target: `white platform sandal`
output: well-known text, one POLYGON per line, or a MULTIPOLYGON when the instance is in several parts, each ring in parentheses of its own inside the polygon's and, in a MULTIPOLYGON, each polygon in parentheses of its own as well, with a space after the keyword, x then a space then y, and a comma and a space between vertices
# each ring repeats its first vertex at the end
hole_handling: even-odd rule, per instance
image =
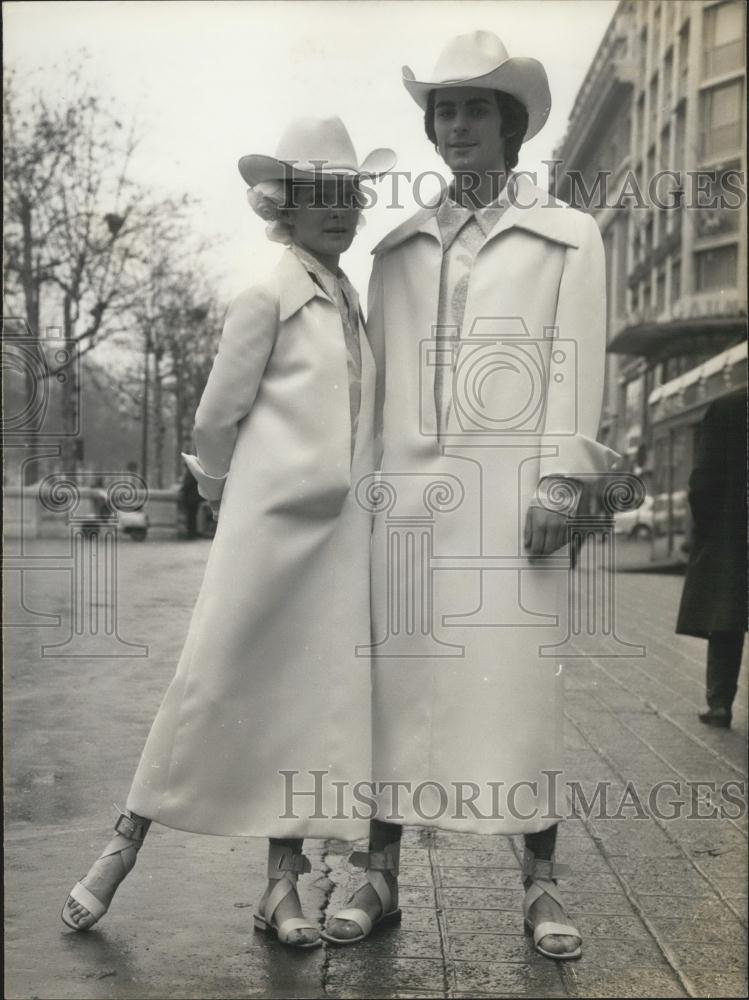
POLYGON ((133 868, 138 852, 152 822, 127 811, 119 813, 114 825, 115 837, 96 861, 116 855, 121 865, 121 872, 114 885, 110 899, 106 903, 94 895, 81 881, 77 882, 70 892, 61 912, 61 920, 74 931, 85 931, 94 926, 108 910, 115 892, 120 883, 133 868), (81 926, 74 921, 70 910, 71 900, 84 907, 94 919, 91 923, 81 926))
POLYGON ((570 873, 569 867, 549 860, 537 859, 531 850, 525 847, 522 870, 523 877, 532 879, 532 883, 527 890, 523 901, 524 925, 526 933, 532 934, 535 949, 545 957, 556 960, 570 960, 580 958, 582 954, 582 938, 578 929, 572 925, 549 921, 543 921, 535 925, 528 915, 535 902, 545 894, 549 895, 566 912, 565 906, 555 880, 570 873), (539 944, 546 935, 562 935, 577 938, 578 944, 568 952, 556 953, 545 949, 539 944))
POLYGON ((362 933, 353 937, 338 937, 330 933, 327 927, 321 934, 326 942, 338 945, 354 944, 368 937, 375 929, 400 924, 402 915, 400 907, 393 908, 391 892, 383 872, 389 872, 397 878, 399 870, 399 855, 400 843, 393 845, 386 845, 382 851, 354 851, 350 857, 351 865, 365 869, 367 879, 379 898, 381 913, 379 917, 373 921, 367 912, 357 907, 346 908, 336 913, 333 919, 353 921, 360 929, 362 933))
POLYGON ((278 880, 253 918, 255 930, 264 932, 276 937, 278 941, 290 947, 306 949, 322 946, 322 939, 319 935, 319 927, 305 918, 287 918, 277 926, 272 923, 277 908, 290 892, 295 892, 298 875, 311 872, 310 860, 300 852, 296 852, 291 847, 270 843, 269 847, 268 862, 268 878, 278 880), (288 940, 290 936, 295 930, 313 930, 318 936, 315 940, 298 942, 288 940))

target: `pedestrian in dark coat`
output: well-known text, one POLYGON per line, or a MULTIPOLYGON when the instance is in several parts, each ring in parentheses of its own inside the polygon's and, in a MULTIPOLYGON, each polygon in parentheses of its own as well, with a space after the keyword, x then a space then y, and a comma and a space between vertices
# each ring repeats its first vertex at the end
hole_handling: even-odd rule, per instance
POLYGON ((708 711, 700 715, 700 721, 728 729, 731 721, 731 706, 736 693, 744 637, 747 627, 747 391, 742 389, 712 403, 703 418, 695 465, 689 483, 689 500, 694 523, 693 540, 676 628, 677 633, 697 636, 708 639, 706 692, 708 711))

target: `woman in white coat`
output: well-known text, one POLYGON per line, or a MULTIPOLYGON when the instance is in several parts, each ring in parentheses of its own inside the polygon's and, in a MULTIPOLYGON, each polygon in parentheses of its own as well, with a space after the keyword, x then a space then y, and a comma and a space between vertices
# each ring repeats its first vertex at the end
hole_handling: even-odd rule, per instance
POLYGON ((563 873, 553 854, 563 786, 555 809, 553 776, 561 773, 563 748, 563 673, 558 659, 540 652, 559 638, 550 629, 566 608, 564 563, 549 569, 549 556, 566 544, 566 518, 543 501, 553 476, 571 496, 579 492, 579 478, 608 470, 615 454, 595 442, 603 393, 605 336, 603 244, 594 219, 558 202, 521 175, 512 175, 521 143, 542 128, 551 106, 546 73, 535 59, 511 59, 497 36, 481 31, 453 39, 444 49, 430 81, 419 81, 405 68, 403 83, 424 112, 426 133, 455 176, 449 193, 402 224, 376 247, 367 322, 378 365, 383 510, 376 518, 373 543, 373 778, 383 789, 371 838, 376 857, 367 867, 367 882, 325 930, 326 940, 357 941, 397 906, 397 846, 402 823, 484 834, 525 834, 525 925, 540 952, 555 959, 581 955, 581 935, 567 920, 555 878, 563 873))
POLYGON ((238 163, 253 207, 269 223, 268 236, 289 245, 276 269, 233 302, 195 421, 196 456, 184 456, 204 496, 221 515, 178 669, 154 722, 113 840, 64 904, 63 920, 76 931, 89 928, 105 913, 119 883, 131 869, 151 821, 182 830, 228 836, 269 837, 269 883, 254 923, 293 947, 320 945, 319 929, 303 918, 296 890, 297 875, 310 869, 301 849, 304 836, 354 840, 367 833, 364 819, 338 819, 326 785, 318 798, 297 796, 289 809, 285 772, 324 771, 328 779, 352 785, 370 776, 370 659, 355 654, 370 634, 369 573, 370 515, 357 503, 352 485, 373 469, 372 431, 375 369, 355 291, 338 267, 339 256, 352 242, 359 219, 358 178, 378 176, 393 167, 392 150, 376 149, 360 166, 344 123, 338 118, 297 121, 285 131, 274 157, 247 155, 238 163))

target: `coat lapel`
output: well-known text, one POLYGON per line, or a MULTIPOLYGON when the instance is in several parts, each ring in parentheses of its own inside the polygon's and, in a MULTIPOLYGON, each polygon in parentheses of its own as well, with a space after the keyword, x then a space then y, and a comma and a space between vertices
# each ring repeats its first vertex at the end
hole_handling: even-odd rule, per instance
POLYGON ((305 267, 289 248, 284 254, 277 268, 277 273, 279 280, 279 319, 282 323, 287 320, 312 299, 318 297, 333 304, 328 295, 311 278, 305 267))

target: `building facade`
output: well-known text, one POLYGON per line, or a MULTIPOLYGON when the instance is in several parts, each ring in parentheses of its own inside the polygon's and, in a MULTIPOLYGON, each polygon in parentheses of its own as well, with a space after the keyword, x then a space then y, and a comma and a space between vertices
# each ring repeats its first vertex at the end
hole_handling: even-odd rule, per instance
POLYGON ((625 456, 629 467, 643 475, 654 499, 658 555, 678 556, 680 534, 688 527, 686 490, 693 459, 697 427, 710 401, 746 382, 747 249, 745 108, 746 100, 745 3, 740 0, 621 0, 578 94, 563 141, 556 152, 552 191, 560 198, 595 214, 603 235, 607 258, 609 366, 601 438, 625 456))

